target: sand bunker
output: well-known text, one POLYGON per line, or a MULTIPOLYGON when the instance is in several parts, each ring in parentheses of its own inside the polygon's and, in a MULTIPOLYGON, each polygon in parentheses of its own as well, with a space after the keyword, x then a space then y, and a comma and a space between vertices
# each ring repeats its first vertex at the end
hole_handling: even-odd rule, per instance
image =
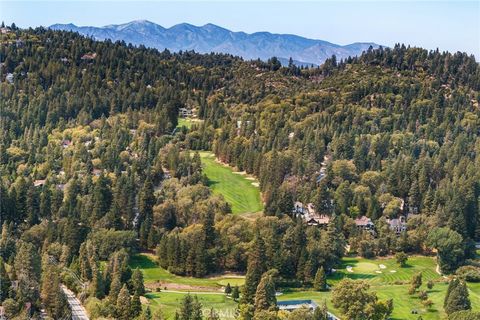
POLYGON ((379 267, 381 269, 386 269, 386 266, 382 264, 380 264, 379 267))
POLYGON ((383 271, 377 270, 374 272, 381 274, 382 272, 383 271))
POLYGON ((346 269, 348 272, 352 272, 353 273, 354 272, 352 267, 351 266, 347 266, 346 269))
POLYGON ((259 183, 257 182, 252 182, 252 185, 256 187, 259 187, 259 183))
POLYGON ((246 171, 235 171, 232 173, 242 175, 246 175, 247 174, 246 171))
POLYGON ((391 273, 396 273, 398 271, 394 270, 390 270, 391 273))

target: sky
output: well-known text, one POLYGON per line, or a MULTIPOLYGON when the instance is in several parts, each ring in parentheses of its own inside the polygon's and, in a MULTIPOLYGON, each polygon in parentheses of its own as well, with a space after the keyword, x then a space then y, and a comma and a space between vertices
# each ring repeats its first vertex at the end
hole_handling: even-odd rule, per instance
POLYGON ((199 25, 213 23, 234 31, 243 31, 249 33, 260 31, 294 34, 310 38, 324 40, 343 45, 355 42, 374 42, 381 45, 392 46, 397 42, 432 49, 438 48, 442 51, 463 51, 476 56, 477 62, 480 56, 480 0, 472 1, 326 1, 315 1, 236 1, 230 0, 218 1, 147 1, 46 1, 0 0, 0 19, 9 24, 14 22, 21 27, 47 26, 57 23, 73 23, 80 26, 88 25, 97 26, 125 23, 134 20, 145 19, 167 27, 184 22, 199 25))

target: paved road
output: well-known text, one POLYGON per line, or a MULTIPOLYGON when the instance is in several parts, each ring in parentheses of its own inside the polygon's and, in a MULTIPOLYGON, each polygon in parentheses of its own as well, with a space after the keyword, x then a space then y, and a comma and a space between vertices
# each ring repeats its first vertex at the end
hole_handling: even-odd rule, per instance
POLYGON ((62 284, 62 289, 66 296, 72 312, 72 320, 89 320, 85 309, 82 305, 80 301, 78 300, 73 292, 63 285, 62 284))

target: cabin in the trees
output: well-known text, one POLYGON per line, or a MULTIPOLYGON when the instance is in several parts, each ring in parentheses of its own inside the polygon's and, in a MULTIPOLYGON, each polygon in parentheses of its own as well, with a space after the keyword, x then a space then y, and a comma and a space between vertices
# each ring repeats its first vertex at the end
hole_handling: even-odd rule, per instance
POLYGON ((391 219, 387 219, 387 223, 389 224, 390 229, 396 233, 397 235, 407 230, 407 225, 405 216, 400 216, 399 218, 391 219))
POLYGON ((34 187, 37 187, 45 185, 46 181, 46 179, 37 179, 39 180, 35 180, 34 183, 34 187))
POLYGON ((84 54, 81 58, 81 60, 92 60, 96 58, 97 54, 95 53, 87 53, 89 54, 84 54))
POLYGON ((360 229, 367 231, 373 232, 375 227, 371 219, 365 216, 363 216, 356 218, 354 221, 357 228, 360 229))
POLYGON ((13 84, 14 80, 14 76, 13 73, 7 73, 6 77, 5 78, 8 83, 13 84))
POLYGON ((183 108, 179 108, 179 116, 185 118, 189 117, 193 117, 194 113, 193 114, 193 110, 188 108, 182 107, 183 108))
POLYGON ((293 216, 302 218, 308 225, 315 226, 326 227, 330 221, 330 217, 326 215, 317 213, 312 202, 305 205, 297 200, 294 204, 293 212, 293 216))

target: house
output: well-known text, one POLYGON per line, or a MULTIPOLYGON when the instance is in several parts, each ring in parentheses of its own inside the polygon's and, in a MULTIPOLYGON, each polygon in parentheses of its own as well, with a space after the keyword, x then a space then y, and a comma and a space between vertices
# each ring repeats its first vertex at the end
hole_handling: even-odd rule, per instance
POLYGON ((92 172, 93 175, 97 177, 99 177, 102 173, 103 171, 100 169, 93 169, 92 172))
POLYGON ((328 225, 330 221, 330 217, 326 215, 320 214, 319 216, 318 214, 314 217, 310 218, 307 222, 308 225, 324 227, 328 226, 328 225))
POLYGON ((179 115, 184 118, 187 117, 189 117, 193 116, 193 111, 190 109, 182 107, 183 108, 179 108, 179 115))
POLYGON ((296 217, 303 215, 304 215, 308 214, 308 210, 306 206, 302 203, 298 201, 297 200, 294 204, 293 213, 296 217))
POLYGON ((327 226, 330 220, 330 217, 326 215, 317 213, 313 204, 309 203, 306 205, 298 201, 294 202, 293 215, 296 217, 301 217, 308 225, 313 226, 319 226, 323 227, 327 226))
POLYGON ((365 216, 361 216, 361 217, 355 219, 354 221, 357 228, 369 231, 373 231, 374 229, 374 225, 370 218, 369 218, 365 216))
POLYGON ((14 76, 13 73, 7 73, 6 77, 5 78, 8 83, 13 84, 14 80, 14 76))
POLYGON ((34 183, 34 187, 37 187, 45 185, 46 181, 45 179, 37 179, 39 180, 35 180, 34 183))
MULTIPOLYGON (((300 308, 308 308, 309 310, 313 311, 319 306, 312 300, 307 300, 309 299, 305 300, 291 300, 279 301, 277 302, 277 306, 280 310, 289 311, 293 311, 300 308)), ((333 314, 329 312, 328 313, 328 319, 331 320, 338 320, 340 319, 333 314)))
POLYGON ((400 216, 399 218, 393 219, 387 219, 387 223, 389 224, 390 229, 396 233, 397 235, 407 230, 407 225, 405 216, 400 216))
POLYGON ((81 58, 81 60, 92 60, 96 58, 97 54, 95 53, 91 53, 87 54, 84 54, 81 58))

